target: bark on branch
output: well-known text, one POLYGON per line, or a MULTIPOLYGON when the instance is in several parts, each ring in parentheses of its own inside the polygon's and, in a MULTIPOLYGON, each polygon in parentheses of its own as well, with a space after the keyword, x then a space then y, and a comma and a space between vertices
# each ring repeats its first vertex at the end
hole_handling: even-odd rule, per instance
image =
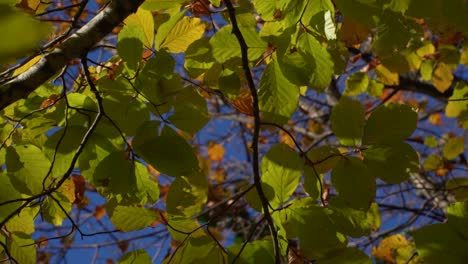
POLYGON ((18 100, 26 97, 39 86, 51 78, 72 60, 80 57, 84 54, 122 22, 126 17, 135 12, 145 0, 134 0, 130 1, 124 0, 114 0, 105 8, 85 25, 68 38, 57 47, 43 56, 40 61, 27 70, 10 81, 0 86, 0 110, 4 109, 5 107, 18 100))

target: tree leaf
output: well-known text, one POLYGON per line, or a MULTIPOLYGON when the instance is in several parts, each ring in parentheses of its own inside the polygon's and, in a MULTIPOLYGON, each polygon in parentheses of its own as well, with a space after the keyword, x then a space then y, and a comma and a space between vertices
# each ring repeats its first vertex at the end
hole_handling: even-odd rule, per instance
POLYGON ((142 8, 152 11, 157 11, 163 9, 168 9, 176 6, 180 6, 181 4, 185 2, 185 0, 145 0, 141 7, 142 8))
POLYGON ((364 162, 366 164, 373 176, 379 177, 379 178, 388 183, 399 183, 409 178, 411 172, 419 172, 419 158, 417 154, 410 145, 403 142, 396 142, 388 145, 372 145, 363 152, 364 162))
POLYGON ((454 77, 452 73, 452 69, 446 64, 442 62, 441 62, 439 63, 438 63, 433 73, 432 77, 432 81, 434 85, 439 92, 443 93, 449 88, 453 81, 454 77))
POLYGON ((463 112, 468 110, 468 85, 467 85, 462 82, 457 82, 452 95, 449 99, 449 100, 446 106, 445 111, 447 117, 457 117, 463 112))
POLYGON ((448 140, 445 144, 443 150, 443 155, 447 160, 451 160, 456 158, 456 157, 464 152, 465 148, 464 149, 465 141, 464 137, 455 137, 448 139, 448 140))
POLYGON ((344 249, 338 250, 331 253, 326 257, 319 259, 316 260, 317 264, 332 264, 336 263, 357 264, 369 264, 373 263, 369 257, 363 252, 357 248, 346 248, 344 249))
POLYGON ((179 93, 176 97, 174 109, 174 114, 168 118, 176 127, 187 132, 192 133, 196 133, 206 125, 210 119, 210 115, 208 113, 207 107, 205 99, 198 94, 194 87, 187 87, 179 93))
POLYGON ((290 239, 298 237, 303 256, 310 259, 317 259, 325 257, 330 253, 338 249, 342 249, 346 247, 346 238, 337 232, 337 228, 331 220, 328 214, 331 213, 328 209, 310 204, 310 199, 303 202, 296 202, 286 210, 287 214, 284 220, 283 224, 286 230, 287 238, 290 239), (309 223, 315 223, 312 225, 309 223))
POLYGON ((355 209, 368 209, 373 201, 375 196, 376 186, 375 179, 368 168, 362 161, 355 157, 349 157, 346 159, 340 159, 331 173, 331 181, 333 185, 338 192, 341 199, 345 201, 348 206, 355 209))
POLYGON ((237 263, 243 264, 256 263, 273 263, 274 261, 273 245, 272 241, 268 240, 257 240, 249 242, 244 249, 242 244, 235 244, 229 247, 228 248, 229 256, 229 260, 230 264, 239 253, 242 247, 243 250, 235 262, 237 263))
POLYGON ((125 206, 117 205, 114 210, 110 218, 111 221, 117 229, 125 232, 129 231, 140 230, 150 226, 151 224, 159 219, 159 217, 156 212, 150 209, 139 207, 125 206))
POLYGON ((142 28, 134 24, 126 24, 120 32, 118 36, 117 49, 118 53, 123 60, 127 62, 128 66, 132 69, 136 69, 142 57, 143 47, 143 43, 145 40, 145 36, 142 28))
POLYGON ((262 173, 262 182, 273 188, 274 194, 273 200, 269 200, 272 207, 275 208, 279 206, 290 198, 292 194, 296 189, 300 180, 303 163, 297 154, 285 144, 278 144, 271 147, 270 149, 263 158, 260 165, 262 173))
MULTIPOLYGON (((156 169, 161 172, 171 176, 178 176, 189 175, 198 170, 198 160, 191 146, 171 128, 165 126, 160 135, 145 141, 141 140, 141 145, 135 147, 135 151, 156 169), (180 165, 184 163, 184 167, 180 165)), ((145 136, 143 134, 139 136, 145 136)), ((139 140, 136 137, 135 140, 139 140)))
POLYGON ((126 25, 131 24, 135 25, 139 27, 140 27, 143 32, 144 37, 142 41, 143 45, 147 48, 152 48, 154 39, 154 21, 151 12, 142 8, 138 8, 137 12, 132 14, 126 18, 124 22, 125 22, 126 25))
POLYGON ((218 245, 210 236, 204 235, 200 235, 194 236, 192 235, 183 243, 177 251, 173 253, 174 255, 167 258, 163 263, 169 264, 169 259, 171 260, 170 263, 201 263, 210 264, 227 263, 227 256, 224 251, 220 249, 218 245))
POLYGON ((366 91, 369 85, 369 78, 366 72, 357 72, 352 74, 346 79, 346 88, 343 94, 344 95, 349 96, 353 96, 358 95, 366 91))
POLYGON ((151 264, 152 262, 151 258, 147 252, 143 249, 139 249, 127 253, 119 259, 117 263, 120 264, 136 264, 134 263, 143 264, 151 264))
POLYGON ((179 177, 171 184, 167 197, 166 205, 168 214, 172 216, 179 217, 189 218, 202 211, 206 204, 208 187, 207 182, 203 174, 199 173, 194 173, 191 175, 179 177))
POLYGON ((205 30, 206 24, 200 18, 183 16, 184 17, 173 24, 173 17, 167 22, 161 25, 158 30, 158 34, 156 36, 156 45, 157 49, 161 49, 166 48, 169 52, 174 53, 179 53, 183 52, 187 49, 190 44, 202 37, 205 30))
POLYGON ((454 195, 454 196, 457 201, 464 202, 468 201, 468 179, 466 178, 456 177, 458 178, 453 178, 448 180, 445 185, 447 190, 454 195))
POLYGON ((14 258, 18 263, 25 264, 36 264, 36 249, 34 244, 34 240, 32 239, 30 235, 20 232, 13 232, 10 237, 9 250, 12 258, 14 258), (30 246, 24 246, 28 244, 30 246))
POLYGON ((404 140, 412 134, 416 127, 417 121, 417 114, 412 110, 410 106, 401 104, 391 103, 391 104, 378 107, 373 112, 367 121, 364 129, 363 144, 382 143, 390 143, 404 140))
POLYGON ((260 110, 264 115, 264 121, 270 121, 281 124, 287 121, 296 110, 299 98, 299 88, 288 81, 282 73, 277 60, 274 60, 269 63, 264 71, 260 81, 258 93, 259 105, 260 110))
POLYGON ((60 193, 55 193, 57 194, 53 194, 54 198, 58 201, 53 200, 52 198, 48 198, 42 205, 42 213, 45 220, 50 223, 56 226, 61 226, 64 220, 68 218, 66 214, 70 214, 72 207, 71 202, 64 195, 60 193), (64 208, 65 212, 61 209, 64 208))
POLYGON ((347 97, 343 96, 340 100, 338 104, 333 107, 331 117, 331 123, 332 129, 341 144, 347 146, 358 146, 361 142, 362 134, 365 121, 365 110, 359 101, 350 99, 347 97))
MULTIPOLYGON (((29 195, 35 195, 41 193, 43 189, 43 181, 47 175, 50 167, 50 162, 39 148, 30 144, 23 144, 8 147, 7 149, 6 158, 7 174, 10 178, 12 185, 22 193, 29 195)), ((49 181, 45 181, 46 186, 49 181)))
POLYGON ((327 172, 334 167, 336 163, 341 157, 341 155, 338 149, 331 147, 327 145, 323 145, 313 149, 309 152, 308 151, 307 156, 314 164, 314 166, 318 173, 325 173, 327 172))

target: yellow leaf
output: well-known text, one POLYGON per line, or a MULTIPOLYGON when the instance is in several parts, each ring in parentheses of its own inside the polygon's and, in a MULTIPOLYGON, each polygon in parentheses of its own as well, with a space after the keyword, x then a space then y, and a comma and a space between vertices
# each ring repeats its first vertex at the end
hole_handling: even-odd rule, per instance
POLYGON ((150 11, 140 8, 139 8, 136 13, 133 14, 128 17, 125 21, 126 24, 133 24, 141 28, 144 34, 144 43, 143 43, 146 48, 152 48, 154 39, 154 22, 153 17, 150 11))
POLYGON ((399 83, 399 75, 396 73, 392 72, 384 66, 381 64, 382 65, 378 65, 374 70, 375 73, 378 79, 383 83, 387 85, 398 85, 399 83))
POLYGON ((225 152, 225 150, 223 146, 219 144, 215 143, 209 145, 208 148, 208 155, 211 160, 221 162, 224 156, 225 152))
MULTIPOLYGON (((372 247, 372 255, 376 258, 384 261, 387 263, 399 263, 397 264, 404 263, 408 259, 415 247, 413 243, 409 241, 401 234, 390 236, 383 239, 378 247, 372 247)), ((417 263, 416 261, 410 263, 417 263)))
POLYGON ((160 45, 159 48, 168 48, 169 52, 176 53, 180 53, 185 51, 190 44, 199 39, 204 35, 206 25, 201 19, 192 17, 183 17, 170 31, 164 40, 160 45))
POLYGON ((371 32, 369 28, 365 25, 359 22, 354 20, 350 20, 349 18, 345 18, 342 23, 342 26, 339 33, 339 39, 344 42, 347 46, 352 46, 357 45, 363 42, 371 32))
POLYGON ((460 64, 467 65, 468 65, 468 44, 464 43, 466 44, 463 47, 462 54, 461 52, 460 59, 460 64))
POLYGON ((60 186, 59 191, 62 194, 72 203, 75 201, 75 184, 72 179, 68 179, 60 186))
POLYGON ((439 63, 434 71, 432 78, 432 81, 434 85, 439 92, 444 93, 450 86, 454 78, 452 73, 451 70, 450 66, 446 65, 447 64, 440 62, 442 63, 439 63))
POLYGON ((25 64, 18 68, 14 71, 13 76, 17 76, 22 73, 29 69, 31 67, 39 61, 42 57, 42 55, 38 55, 30 60, 25 64))
POLYGON ((281 135, 280 142, 281 142, 286 144, 292 148, 296 147, 295 146, 294 140, 286 133, 284 131, 280 130, 280 137, 281 135))
POLYGON ((421 57, 435 53, 435 48, 433 44, 431 43, 429 43, 425 45, 416 50, 417 55, 421 57))

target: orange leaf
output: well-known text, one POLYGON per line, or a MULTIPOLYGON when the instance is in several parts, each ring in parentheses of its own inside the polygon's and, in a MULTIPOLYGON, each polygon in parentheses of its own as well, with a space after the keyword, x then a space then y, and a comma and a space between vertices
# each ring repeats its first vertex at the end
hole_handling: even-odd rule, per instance
POLYGON ((235 99, 231 101, 232 105, 239 111, 244 114, 251 116, 253 116, 253 102, 252 97, 249 90, 247 89, 243 89, 235 99))
POLYGON ((224 156, 225 152, 225 150, 223 146, 219 144, 215 143, 208 145, 208 155, 211 160, 221 162, 224 156))
POLYGON ((85 179, 83 176, 75 174, 74 173, 71 177, 71 178, 74 183, 75 200, 73 202, 74 204, 78 204, 82 201, 84 197, 84 193, 86 189, 86 184, 85 179))
POLYGON ((279 133, 281 137, 280 140, 280 142, 284 143, 291 147, 292 148, 296 147, 295 146, 294 140, 286 133, 282 130, 281 129, 279 133))
POLYGON ((429 116, 429 122, 437 126, 440 126, 442 122, 442 115, 439 113, 434 113, 429 116))
POLYGON ((95 207, 95 211, 94 214, 93 214, 97 221, 98 220, 99 220, 106 215, 106 210, 103 206, 99 205, 95 207))

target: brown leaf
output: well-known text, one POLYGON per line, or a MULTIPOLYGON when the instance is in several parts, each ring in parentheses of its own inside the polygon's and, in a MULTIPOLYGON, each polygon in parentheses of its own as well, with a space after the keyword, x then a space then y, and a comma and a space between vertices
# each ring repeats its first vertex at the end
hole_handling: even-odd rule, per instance
POLYGON ((247 115, 251 116, 255 115, 253 113, 253 100, 249 90, 247 89, 242 89, 238 96, 233 100, 231 102, 232 105, 240 112, 247 115))
POLYGON ((106 210, 103 206, 99 205, 95 207, 95 211, 94 214, 93 214, 97 221, 98 220, 99 220, 106 215, 106 210))

